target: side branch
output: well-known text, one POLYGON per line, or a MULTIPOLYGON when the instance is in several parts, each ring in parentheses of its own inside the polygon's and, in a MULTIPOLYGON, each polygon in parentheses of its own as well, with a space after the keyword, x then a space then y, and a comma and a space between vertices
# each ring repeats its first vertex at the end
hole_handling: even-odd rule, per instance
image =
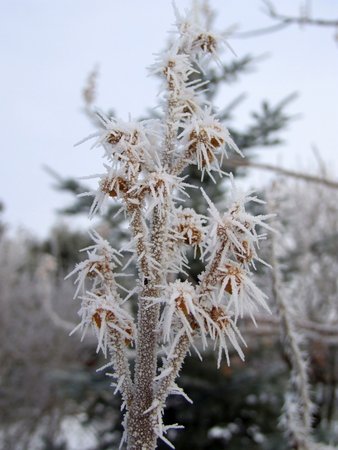
MULTIPOLYGON (((176 337, 173 347, 167 357, 163 366, 162 371, 163 373, 167 373, 160 381, 158 385, 156 397, 159 407, 164 407, 165 402, 176 379, 182 366, 190 347, 191 342, 183 327, 176 337)), ((214 284, 214 273, 221 261, 224 250, 222 246, 216 253, 214 257, 210 262, 203 278, 200 283, 199 290, 200 295, 207 293, 209 288, 214 284)))
POLYGON ((169 91, 169 97, 167 103, 166 123, 165 142, 165 149, 163 161, 164 165, 170 169, 172 164, 173 157, 175 148, 175 142, 177 134, 177 119, 175 111, 175 107, 177 102, 175 99, 175 95, 173 91, 169 91))
POLYGON ((163 367, 163 372, 168 373, 159 382, 156 395, 155 400, 161 408, 164 408, 165 402, 167 398, 170 394, 170 388, 174 385, 175 381, 178 376, 181 369, 186 356, 189 350, 190 344, 189 338, 186 333, 182 329, 182 334, 176 337, 176 343, 170 353, 167 357, 166 361, 163 367))
POLYGON ((126 345, 125 338, 119 333, 115 330, 111 330, 111 334, 110 335, 111 339, 108 345, 111 356, 112 361, 114 370, 119 380, 116 389, 120 391, 124 402, 128 410, 131 405, 133 398, 133 385, 131 377, 130 368, 126 350, 126 345))
MULTIPOLYGON (((149 247, 147 237, 147 231, 142 217, 141 206, 127 198, 126 201, 126 205, 127 211, 130 217, 130 226, 134 237, 136 241, 135 246, 137 255, 138 263, 139 274, 145 276, 143 277, 148 278, 150 274, 149 259, 147 258, 149 254, 149 247)), ((134 200, 138 201, 137 199, 134 200)))

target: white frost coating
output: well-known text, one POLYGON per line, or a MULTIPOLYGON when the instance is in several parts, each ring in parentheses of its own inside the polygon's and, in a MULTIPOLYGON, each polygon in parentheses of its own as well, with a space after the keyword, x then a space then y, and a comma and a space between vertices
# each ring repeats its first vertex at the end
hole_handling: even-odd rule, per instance
POLYGON ((154 378, 154 381, 158 381, 162 378, 166 377, 167 376, 172 372, 173 368, 168 368, 164 370, 162 370, 160 374, 154 378))
POLYGON ((149 408, 143 412, 143 414, 147 414, 157 408, 160 404, 161 403, 157 400, 155 400, 149 408))
POLYGON ((92 232, 93 245, 87 248, 87 259, 79 264, 70 275, 76 275, 76 295, 81 301, 79 328, 85 333, 91 327, 97 338, 97 349, 112 360, 102 369, 112 366, 115 392, 121 392, 124 412, 124 432, 120 447, 126 443, 129 450, 154 450, 158 438, 174 449, 166 435, 170 428, 179 429, 178 425, 166 426, 161 422, 168 394, 182 395, 188 402, 192 402, 175 383, 189 350, 193 348, 201 358, 199 341, 205 349, 211 340, 217 354, 217 366, 221 366, 223 353, 228 365, 232 349, 244 360, 243 349, 246 345, 237 325, 244 316, 250 316, 254 322, 258 309, 269 310, 266 297, 255 285, 252 274, 255 261, 261 261, 258 255, 259 242, 266 236, 259 230, 271 228, 264 222, 271 216, 253 215, 246 209, 247 202, 258 202, 257 198, 239 191, 230 175, 230 197, 227 210, 220 212, 202 189, 208 207, 207 214, 198 214, 193 208, 184 208, 182 202, 190 197, 188 190, 193 187, 183 172, 190 165, 196 166, 202 178, 206 175, 216 182, 216 175, 223 176, 222 163, 230 151, 241 153, 225 125, 219 121, 205 95, 206 84, 202 68, 217 61, 224 44, 223 38, 209 29, 196 2, 195 7, 183 17, 176 9, 176 30, 173 41, 165 51, 158 55, 150 71, 161 78, 160 120, 125 121, 99 114, 100 128, 93 146, 104 149, 104 170, 99 179, 90 215, 98 214, 106 202, 116 201, 129 223, 130 241, 122 244, 122 250, 118 252, 96 232, 92 232), (205 268, 195 281, 181 280, 182 275, 190 276, 189 257, 190 249, 205 268), (123 259, 123 270, 133 265, 137 268, 137 276, 134 284, 117 271, 123 259), (135 347, 136 358, 132 377, 128 359, 130 345, 135 347), (163 347, 165 355, 158 368, 158 352, 163 347), (131 304, 137 301, 137 318, 131 304))

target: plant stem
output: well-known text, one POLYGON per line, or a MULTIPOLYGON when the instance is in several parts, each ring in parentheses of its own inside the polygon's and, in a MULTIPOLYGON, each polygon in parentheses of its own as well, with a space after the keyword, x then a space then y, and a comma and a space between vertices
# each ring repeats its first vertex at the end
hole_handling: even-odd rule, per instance
MULTIPOLYGON (((142 292, 139 298, 138 323, 137 349, 135 371, 134 398, 129 412, 128 423, 128 450, 152 450, 156 448, 157 435, 155 431, 156 423, 156 418, 153 411, 145 413, 152 405, 155 397, 154 386, 154 381, 157 371, 157 328, 159 320, 159 304, 154 304, 152 299, 158 298, 160 294, 160 290, 159 286, 163 280, 163 272, 160 270, 154 270, 151 278, 145 278, 142 292)), ((167 220, 167 208, 165 208, 161 215, 156 207, 153 214, 153 219, 151 241, 152 244, 151 249, 152 257, 156 262, 160 260, 166 240, 167 220)))

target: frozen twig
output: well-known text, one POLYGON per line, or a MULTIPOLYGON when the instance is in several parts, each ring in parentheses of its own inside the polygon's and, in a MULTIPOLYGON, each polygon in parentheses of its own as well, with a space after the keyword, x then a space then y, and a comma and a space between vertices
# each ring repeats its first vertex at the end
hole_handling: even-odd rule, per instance
MULTIPOLYGON (((292 368, 290 382, 291 386, 291 390, 286 397, 284 409, 283 423, 293 445, 302 450, 311 450, 313 444, 311 435, 312 431, 312 419, 314 407, 310 397, 310 391, 308 375, 308 367, 305 354, 301 347, 302 336, 296 329, 290 307, 283 294, 282 282, 277 259, 276 240, 274 234, 271 238, 271 263, 273 271, 272 280, 273 278, 273 295, 277 305, 280 318, 280 326, 281 338, 283 345, 290 359, 292 368)), ((270 201, 270 210, 275 211, 270 201)))

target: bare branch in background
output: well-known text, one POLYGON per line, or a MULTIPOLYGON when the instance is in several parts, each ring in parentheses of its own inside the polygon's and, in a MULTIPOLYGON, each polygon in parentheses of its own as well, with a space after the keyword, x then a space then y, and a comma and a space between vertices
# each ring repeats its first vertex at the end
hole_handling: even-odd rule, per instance
POLYGON ((279 13, 273 3, 267 0, 264 1, 264 2, 268 16, 280 22, 280 24, 286 24, 311 25, 323 27, 338 27, 338 19, 324 19, 314 18, 310 17, 310 13, 309 2, 305 3, 305 6, 302 7, 299 16, 294 16, 286 15, 279 13))
MULTIPOLYGON (((338 29, 338 19, 330 19, 312 18, 310 12, 310 2, 306 2, 300 6, 300 14, 297 16, 288 15, 279 13, 273 3, 267 0, 263 0, 265 7, 265 14, 273 20, 277 22, 275 25, 241 32, 239 31, 231 33, 233 38, 247 38, 256 37, 280 31, 293 25, 308 26, 313 26, 338 29)), ((337 35, 335 35, 335 39, 337 39, 337 35)))
POLYGON ((265 163, 260 163, 252 161, 246 160, 241 160, 233 158, 226 162, 229 167, 248 167, 257 169, 270 171, 280 175, 302 180, 313 183, 320 184, 333 189, 338 189, 338 181, 331 180, 320 176, 312 175, 283 168, 269 164, 265 163))

